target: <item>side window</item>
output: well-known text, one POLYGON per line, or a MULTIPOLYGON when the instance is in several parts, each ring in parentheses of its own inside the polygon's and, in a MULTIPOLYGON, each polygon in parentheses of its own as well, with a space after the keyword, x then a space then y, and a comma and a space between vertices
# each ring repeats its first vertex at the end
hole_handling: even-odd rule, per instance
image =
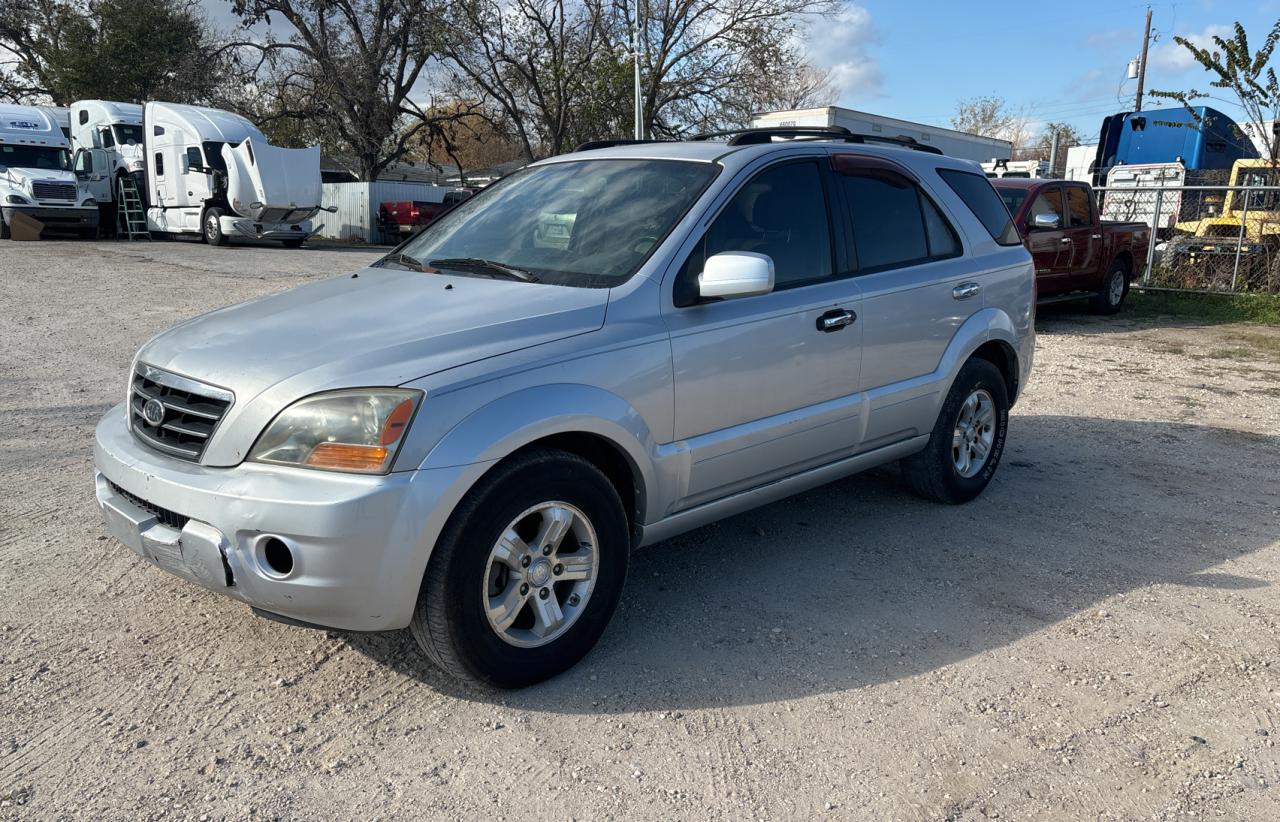
POLYGON ((877 269, 924 260, 930 256, 918 189, 908 178, 894 172, 877 168, 856 168, 849 172, 842 172, 839 176, 848 203, 853 224, 855 252, 859 270, 877 269))
POLYGON ((203 165, 201 153, 199 148, 193 146, 186 149, 187 169, 200 169, 203 165))
POLYGON ((158 152, 154 155, 155 159, 155 175, 159 178, 164 176, 164 169, 163 154, 158 152))
POLYGON ((110 128, 106 128, 101 130, 102 147, 107 148, 115 147, 115 142, 110 128))
POLYGON ((1092 223, 1092 217, 1088 193, 1080 186, 1067 186, 1066 191, 1070 228, 1089 227, 1092 223))
POLYGON ((960 198, 998 244, 1008 246, 1020 245, 1022 240, 1002 199, 996 192, 989 180, 977 173, 943 168, 938 168, 937 173, 960 198))
POLYGON ((945 258, 959 256, 962 250, 957 234, 947 219, 927 195, 921 195, 921 204, 924 215, 926 230, 931 258, 945 258))
POLYGON ((1036 217, 1042 215, 1051 215, 1058 218, 1060 226, 1062 223, 1062 211, 1061 188, 1057 186, 1051 186, 1040 193, 1033 202, 1028 215, 1030 223, 1033 227, 1036 217))
POLYGON ((86 125, 89 118, 89 114, 87 110, 81 110, 78 114, 78 121, 80 125, 86 125))
POLYGON ((78 151, 75 157, 74 172, 88 174, 93 172, 92 154, 88 151, 78 151))
POLYGON ((766 169, 747 182, 724 207, 682 267, 676 282, 675 304, 683 306, 696 302, 697 280, 707 257, 726 251, 748 251, 767 255, 774 261, 776 289, 830 277, 833 271, 828 212, 819 166, 814 162, 785 163, 766 169))

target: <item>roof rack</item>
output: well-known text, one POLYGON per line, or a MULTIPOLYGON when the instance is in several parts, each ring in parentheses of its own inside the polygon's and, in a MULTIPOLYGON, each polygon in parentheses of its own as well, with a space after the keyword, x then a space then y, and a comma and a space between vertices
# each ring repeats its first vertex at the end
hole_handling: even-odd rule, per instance
POLYGON ((573 152, 580 152, 626 145, 651 144, 651 143, 668 142, 668 140, 654 139, 603 139, 584 142, 577 146, 573 152))
POLYGON ((891 136, 856 134, 841 126, 797 126, 793 127, 770 127, 728 130, 697 135, 691 139, 700 141, 718 137, 729 137, 728 144, 732 146, 763 144, 771 142, 775 137, 798 139, 832 140, 856 144, 883 143, 941 155, 943 151, 933 146, 925 145, 906 135, 891 136))

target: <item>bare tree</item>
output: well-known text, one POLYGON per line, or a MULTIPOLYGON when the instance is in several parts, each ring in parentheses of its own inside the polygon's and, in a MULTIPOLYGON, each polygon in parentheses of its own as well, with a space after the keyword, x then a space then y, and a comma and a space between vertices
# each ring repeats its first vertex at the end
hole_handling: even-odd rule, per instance
MULTIPOLYGON (((1210 86, 1231 93, 1244 111, 1255 137, 1264 149, 1265 156, 1274 162, 1280 157, 1280 139, 1271 126, 1280 120, 1280 87, 1275 70, 1267 65, 1280 39, 1280 21, 1276 21, 1257 52, 1251 50, 1245 29, 1238 21, 1234 26, 1234 35, 1229 38, 1213 36, 1213 48, 1202 48, 1182 36, 1175 37, 1174 41, 1186 49, 1199 64, 1216 79, 1210 80, 1210 86)), ((1148 97, 1175 100, 1188 109, 1199 126, 1205 125, 1191 103, 1197 100, 1212 97, 1210 93, 1193 89, 1188 91, 1148 91, 1148 97)), ((1246 140, 1249 136, 1241 132, 1236 135, 1237 139, 1246 140)))
POLYGON ((802 109, 836 104, 842 90, 833 82, 832 71, 801 63, 784 67, 775 75, 764 79, 755 108, 762 111, 802 109))
POLYGON ((441 47, 455 73, 453 86, 459 98, 472 94, 484 100, 496 114, 492 119, 510 132, 530 161, 543 152, 553 154, 565 151, 582 132, 578 114, 591 106, 595 65, 604 55, 604 20, 598 0, 460 0, 454 4, 454 12, 441 47))
POLYGON ((833 12, 837 5, 833 0, 614 0, 612 35, 616 52, 630 49, 632 30, 637 20, 642 64, 643 121, 646 133, 667 137, 741 124, 748 120, 752 109, 769 96, 763 92, 761 79, 786 68, 804 64, 797 45, 801 27, 809 16, 833 12))
POLYGON ((1022 109, 1009 105, 1004 98, 996 96, 979 96, 957 102, 956 112, 951 119, 951 127, 971 134, 1008 140, 1016 147, 1024 147, 1029 141, 1029 119, 1022 109))
POLYGON ((414 96, 436 54, 437 28, 442 17, 443 0, 231 0, 245 27, 280 16, 295 31, 287 40, 242 40, 232 46, 261 56, 256 69, 271 64, 293 91, 280 99, 301 104, 295 109, 281 107, 276 116, 298 119, 317 118, 339 151, 351 157, 361 180, 373 180, 425 132, 439 127, 440 121, 428 113, 434 106, 417 103, 414 96))

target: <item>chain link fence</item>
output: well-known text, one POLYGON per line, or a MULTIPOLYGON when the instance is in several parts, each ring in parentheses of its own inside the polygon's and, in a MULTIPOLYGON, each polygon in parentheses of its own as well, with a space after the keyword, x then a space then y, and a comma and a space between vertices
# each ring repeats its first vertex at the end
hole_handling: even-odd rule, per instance
POLYGON ((1201 185, 1197 186, 1115 187, 1096 189, 1099 209, 1104 220, 1143 222, 1154 229, 1154 239, 1146 259, 1141 282, 1144 287, 1230 293, 1280 293, 1280 186, 1253 186, 1243 187, 1201 185))

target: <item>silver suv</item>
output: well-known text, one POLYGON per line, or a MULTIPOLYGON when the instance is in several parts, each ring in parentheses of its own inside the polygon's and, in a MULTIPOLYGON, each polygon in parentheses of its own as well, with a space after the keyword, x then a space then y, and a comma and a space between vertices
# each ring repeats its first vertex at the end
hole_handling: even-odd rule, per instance
POLYGON ((900 460, 906 484, 929 499, 960 504, 983 491, 1000 461, 1011 405, 1028 378, 1033 356, 1033 268, 1002 201, 976 166, 912 146, 881 146, 851 134, 750 131, 722 141, 598 145, 531 165, 467 201, 369 268, 193 318, 148 341, 132 365, 126 402, 106 414, 96 431, 97 496, 111 534, 159 567, 289 623, 356 631, 410 628, 428 657, 456 677, 504 687, 526 686, 569 668, 597 643, 619 600, 632 549, 878 464, 900 460))

